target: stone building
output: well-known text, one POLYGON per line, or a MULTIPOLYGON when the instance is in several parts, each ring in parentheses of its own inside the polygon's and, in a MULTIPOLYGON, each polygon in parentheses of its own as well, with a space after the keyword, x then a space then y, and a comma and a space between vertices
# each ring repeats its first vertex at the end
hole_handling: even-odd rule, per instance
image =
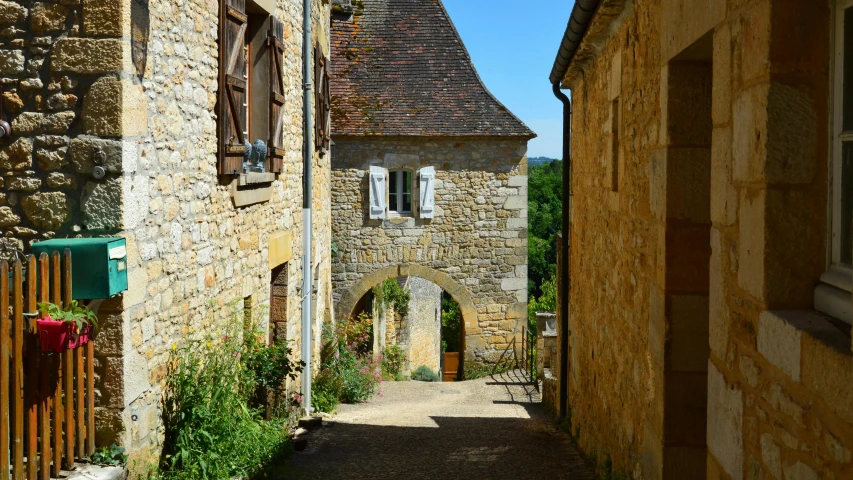
POLYGON ((466 359, 488 363, 512 342, 527 315, 527 142, 536 135, 495 99, 483 85, 442 3, 438 0, 366 0, 349 5, 337 5, 332 23, 332 236, 340 251, 332 266, 337 315, 348 316, 365 293, 386 279, 409 276, 422 278, 440 286, 459 302, 463 316, 466 359))
MULTIPOLYGON (((84 0, 66 1, 0 0, 0 77, 4 117, 12 124, 12 135, 0 139, 0 223, 4 245, 27 251, 32 241, 61 236, 121 236, 127 240, 128 292, 100 304, 101 332, 96 343, 98 445, 119 441, 139 460, 157 452, 162 433, 158 408, 169 351, 190 336, 212 333, 207 326, 229 317, 232 303, 251 308, 265 329, 272 319, 278 334, 297 342, 294 351, 299 353, 303 218, 303 78, 302 55, 313 55, 319 68, 328 54, 330 7, 327 0, 312 2, 314 48, 302 51, 302 0, 84 0), (244 160, 247 142, 268 153, 244 160)), ((314 249, 316 324, 331 317, 330 164, 322 128, 314 160, 314 249)), ((317 102, 322 126, 323 105, 317 102)))
POLYGON ((570 277, 570 315, 563 315, 559 327, 569 336, 568 365, 560 379, 568 384, 568 407, 561 405, 582 448, 636 478, 815 479, 853 478, 853 353, 851 349, 851 221, 849 148, 850 78, 853 2, 842 0, 578 0, 550 80, 572 92, 572 183, 570 277))

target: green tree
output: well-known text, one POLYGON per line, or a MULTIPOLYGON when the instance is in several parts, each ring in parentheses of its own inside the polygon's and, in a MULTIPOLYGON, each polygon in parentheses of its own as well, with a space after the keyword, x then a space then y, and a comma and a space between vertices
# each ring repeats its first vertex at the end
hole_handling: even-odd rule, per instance
POLYGON ((556 312, 557 306, 557 286, 556 275, 552 276, 541 285, 542 294, 538 297, 530 297, 528 304, 528 330, 534 333, 537 332, 536 312, 556 312))
POLYGON ((543 295, 541 288, 544 282, 556 274, 556 234, 561 230, 562 220, 562 212, 563 186, 562 182, 563 162, 556 160, 529 169, 528 206, 529 210, 528 223, 529 234, 528 249, 528 291, 531 299, 543 295))

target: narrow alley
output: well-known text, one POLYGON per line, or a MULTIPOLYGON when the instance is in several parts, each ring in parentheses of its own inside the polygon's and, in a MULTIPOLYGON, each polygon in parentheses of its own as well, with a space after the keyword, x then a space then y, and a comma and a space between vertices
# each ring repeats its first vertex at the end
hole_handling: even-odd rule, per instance
POLYGON ((540 405, 538 393, 532 385, 526 382, 519 371, 475 380, 450 383, 431 383, 412 381, 382 383, 381 394, 364 404, 341 405, 337 415, 324 421, 323 427, 311 433, 306 450, 292 454, 288 471, 301 479, 461 479, 472 478, 495 479, 590 479, 594 477, 570 442, 568 434, 559 431, 540 405))

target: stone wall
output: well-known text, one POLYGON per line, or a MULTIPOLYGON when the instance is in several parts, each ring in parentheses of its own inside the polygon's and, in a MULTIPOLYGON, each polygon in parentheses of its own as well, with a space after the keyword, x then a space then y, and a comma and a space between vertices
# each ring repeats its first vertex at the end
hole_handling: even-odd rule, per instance
MULTIPOLYGON (((210 325, 226 321, 250 298, 254 316, 267 328, 272 262, 286 261, 287 295, 285 331, 299 359, 301 306, 298 292, 302 268, 302 1, 278 0, 276 14, 285 23, 285 156, 283 173, 272 183, 272 200, 235 209, 227 183, 217 176, 216 106, 218 79, 218 0, 85 0, 54 3, 0 1, 0 47, 13 53, 1 56, 0 76, 7 89, 3 99, 16 135, 0 142, 0 159, 8 163, 2 209, 4 237, 13 243, 56 235, 113 235, 127 238, 129 291, 100 305, 102 330, 96 344, 99 398, 97 404, 98 444, 124 444, 142 464, 155 457, 162 437, 158 405, 170 350, 190 337, 215 334, 210 325), (287 255, 268 248, 273 235, 288 235, 287 255), (103 166, 107 175, 101 180, 93 177, 94 166, 103 166)), ((315 353, 319 349, 320 323, 332 317, 331 293, 330 156, 314 156, 314 194, 315 340, 315 353)), ((328 54, 329 2, 313 1, 314 34, 328 54)))
POLYGON ((440 368, 441 333, 441 299, 442 289, 437 285, 429 281, 416 277, 409 277, 406 285, 410 292, 409 312, 405 319, 405 327, 407 342, 407 357, 410 370, 413 371, 421 365, 425 365, 435 372, 439 372, 440 368))
POLYGON ((604 1, 565 80, 574 99, 573 184, 569 398, 572 426, 582 448, 598 458, 612 457, 614 470, 631 473, 636 478, 697 478, 694 472, 705 472, 709 478, 845 478, 853 475, 850 451, 853 447, 853 359, 848 326, 813 312, 813 294, 826 265, 826 219, 828 135, 830 2, 758 0, 734 1, 653 0, 628 2, 604 1))
POLYGON ((466 358, 483 362, 494 361, 519 331, 526 317, 527 287, 527 176, 526 141, 499 139, 367 139, 338 137, 334 139, 332 183, 332 217, 333 237, 339 248, 339 255, 334 259, 333 272, 337 315, 348 315, 363 294, 386 279, 409 275, 417 276, 436 283, 460 302, 467 342, 466 358), (394 167, 402 164, 410 168, 436 167, 435 218, 431 220, 409 217, 370 221, 368 213, 368 172, 371 165, 394 167))
POLYGON ((110 136, 98 119, 99 90, 117 85, 115 79, 107 75, 122 70, 122 34, 114 27, 120 23, 114 13, 92 1, 47 2, 2 0, 0 6, 0 80, 3 88, 3 110, 13 129, 13 136, 0 140, 0 166, 3 176, 0 180, 0 225, 3 235, 2 244, 24 251, 35 241, 87 231, 103 231, 109 226, 85 213, 91 211, 92 197, 98 197, 97 184, 89 182, 92 166, 91 151, 94 146, 102 146, 105 154, 104 165, 110 171, 122 170, 121 142, 101 140, 100 136, 110 136), (91 55, 97 49, 98 56, 91 55))

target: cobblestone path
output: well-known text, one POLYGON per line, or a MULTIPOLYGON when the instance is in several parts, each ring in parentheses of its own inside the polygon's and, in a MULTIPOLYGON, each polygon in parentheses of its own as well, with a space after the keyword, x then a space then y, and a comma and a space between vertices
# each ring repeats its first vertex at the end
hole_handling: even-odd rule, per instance
POLYGON ((538 394, 532 385, 524 384, 519 373, 510 373, 471 381, 452 383, 388 382, 381 385, 382 396, 376 396, 368 403, 357 405, 342 405, 334 418, 324 420, 324 427, 311 433, 306 451, 292 453, 287 469, 287 477, 302 479, 485 479, 564 479, 581 480, 594 478, 570 443, 567 434, 557 431, 539 404, 538 394))

